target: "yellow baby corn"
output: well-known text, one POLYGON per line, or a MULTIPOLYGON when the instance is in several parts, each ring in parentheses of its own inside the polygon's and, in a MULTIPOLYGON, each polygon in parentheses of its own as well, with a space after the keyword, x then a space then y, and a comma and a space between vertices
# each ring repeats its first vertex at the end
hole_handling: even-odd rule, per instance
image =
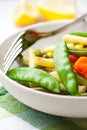
POLYGON ((48 53, 49 52, 53 53, 54 51, 55 46, 53 45, 54 46, 49 46, 45 48, 44 48, 43 52, 48 53))
POLYGON ((54 64, 53 59, 49 58, 48 60, 48 58, 44 58, 35 56, 36 57, 33 57, 32 61, 30 57, 30 60, 28 57, 24 57, 23 59, 25 64, 28 65, 32 66, 30 67, 34 66, 38 66, 49 67, 54 68, 54 64), (30 62, 32 63, 29 63, 30 62))
POLYGON ((63 40, 67 42, 67 43, 71 43, 78 44, 87 45, 87 37, 76 36, 72 35, 64 35, 63 38, 63 40))
POLYGON ((35 58, 34 49, 31 47, 29 47, 28 52, 28 66, 31 67, 35 67, 34 58, 35 58))
POLYGON ((60 83, 61 81, 57 72, 56 71, 52 71, 50 74, 56 78, 60 83))
MULTIPOLYGON (((87 87, 83 85, 78 85, 78 89, 80 94, 85 93, 87 89, 87 87)), ((62 83, 60 83, 60 89, 64 91, 66 91, 66 89, 62 83)))
POLYGON ((34 60, 35 65, 47 67, 54 67, 54 64, 53 59, 49 58, 50 59, 46 58, 40 57, 35 57, 34 60))
POLYGON ((78 86, 79 91, 80 95, 82 93, 85 93, 87 89, 87 86, 81 85, 78 86))

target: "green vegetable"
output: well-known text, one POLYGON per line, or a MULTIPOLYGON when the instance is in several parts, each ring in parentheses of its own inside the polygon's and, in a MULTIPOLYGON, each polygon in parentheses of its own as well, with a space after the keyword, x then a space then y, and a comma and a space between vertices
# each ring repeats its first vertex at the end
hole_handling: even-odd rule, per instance
POLYGON ((74 32, 69 34, 79 36, 86 37, 87 37, 87 32, 74 32))
POLYGON ((67 91, 68 92, 72 95, 79 95, 78 89, 78 85, 76 77, 71 65, 69 58, 68 49, 66 43, 64 41, 60 41, 62 42, 58 43, 54 50, 54 63, 57 71, 59 75, 61 80, 65 87, 67 91))
POLYGON ((16 58, 16 60, 18 63, 20 67, 26 67, 27 66, 24 62, 22 54, 18 54, 20 55, 16 58))
POLYGON ((80 75, 76 73, 76 77, 77 77, 78 84, 87 86, 87 79, 80 75))
POLYGON ((80 56, 87 56, 87 48, 78 49, 74 48, 68 48, 69 53, 73 55, 80 56))
POLYGON ((34 53, 36 56, 42 56, 42 52, 38 49, 39 50, 35 50, 34 53))
POLYGON ((46 72, 39 69, 33 68, 23 67, 19 67, 21 68, 17 68, 10 70, 7 72, 7 76, 12 79, 17 81, 21 82, 25 81, 23 82, 30 82, 35 83, 42 86, 43 87, 51 91, 52 92, 59 93, 60 91, 59 83, 58 82, 53 76, 46 72))
POLYGON ((79 96, 87 96, 87 91, 86 93, 83 93, 79 96))

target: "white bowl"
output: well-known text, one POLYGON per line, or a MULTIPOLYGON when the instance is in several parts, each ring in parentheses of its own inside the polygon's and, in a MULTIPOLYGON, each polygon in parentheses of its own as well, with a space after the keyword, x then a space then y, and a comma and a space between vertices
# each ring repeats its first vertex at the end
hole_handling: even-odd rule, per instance
MULTIPOLYGON (((11 94, 17 99, 23 103, 37 110, 47 113, 55 115, 70 117, 87 117, 87 97, 67 96, 66 96, 54 94, 47 93, 34 90, 30 88, 28 88, 22 85, 15 82, 10 79, 4 74, 3 73, 1 69, 0 71, 0 80, 6 89, 11 94)), ((35 29, 39 31, 48 31, 56 29, 61 26, 69 22, 65 21, 54 21, 52 22, 47 22, 39 24, 33 25, 30 26, 22 30, 23 31, 30 28, 35 29)), ((62 33, 55 36, 38 41, 36 45, 34 46, 36 47, 43 48, 41 47, 46 46, 52 44, 56 44, 58 40, 60 40, 61 35, 63 35, 64 34, 62 33)), ((0 48, 2 48, 2 51, 0 51, 0 62, 2 62, 3 56, 3 54, 6 50, 7 52, 7 46, 9 46, 15 38, 19 32, 15 34, 14 34, 4 41, 3 44, 1 44, 0 48)), ((65 32, 64 33, 66 33, 74 31, 85 31, 86 29, 87 24, 82 22, 82 23, 79 24, 71 29, 71 28, 65 32)))

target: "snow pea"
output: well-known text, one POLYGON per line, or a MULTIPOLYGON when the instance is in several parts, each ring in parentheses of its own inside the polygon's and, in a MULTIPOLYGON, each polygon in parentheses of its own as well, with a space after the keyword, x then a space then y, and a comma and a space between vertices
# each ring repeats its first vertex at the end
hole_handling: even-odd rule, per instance
POLYGON ((36 68, 22 67, 18 67, 20 68, 15 68, 8 71, 6 75, 10 78, 16 81, 23 82, 30 82, 35 83, 51 91, 52 92, 59 93, 60 91, 60 86, 58 82, 53 76, 46 72, 42 70, 36 68))
POLYGON ((66 44, 65 41, 60 41, 62 42, 59 42, 56 46, 54 50, 54 58, 53 56, 55 67, 59 75, 61 80, 65 87, 67 91, 68 92, 72 95, 75 95, 73 96, 79 95, 78 89, 78 85, 76 77, 74 72, 72 68, 72 66, 69 59, 68 49, 66 44))

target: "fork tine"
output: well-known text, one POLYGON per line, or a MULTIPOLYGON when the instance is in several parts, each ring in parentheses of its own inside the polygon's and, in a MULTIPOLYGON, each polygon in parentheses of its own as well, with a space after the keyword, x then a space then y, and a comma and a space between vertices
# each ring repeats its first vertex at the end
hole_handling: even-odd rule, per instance
POLYGON ((24 30, 23 32, 19 34, 13 42, 6 54, 3 60, 3 71, 6 75, 6 73, 15 59, 19 54, 20 52, 21 54, 22 48, 22 38, 21 38, 24 33, 24 30))
MULTIPOLYGON (((19 39, 25 33, 23 32, 21 33, 16 37, 16 39, 13 41, 12 45, 10 47, 5 56, 5 54, 4 60, 7 59, 7 58, 14 45, 18 42, 18 40, 21 40, 19 39)), ((21 39, 22 40, 22 39, 21 39)), ((20 42, 21 42, 21 41, 20 42)))
POLYGON ((17 48, 20 48, 22 46, 21 39, 16 43, 15 44, 11 50, 10 49, 9 53, 7 52, 6 56, 4 58, 4 65, 6 65, 10 58, 17 48))
POLYGON ((23 33, 21 33, 14 41, 10 47, 3 60, 4 61, 3 64, 3 70, 5 74, 7 71, 10 67, 10 66, 18 55, 22 50, 22 37, 20 40, 19 37, 22 36, 23 33))
POLYGON ((17 48, 15 52, 13 53, 11 57, 8 61, 6 65, 4 65, 4 69, 3 67, 4 73, 6 73, 10 66, 18 55, 22 50, 22 48, 17 48))
POLYGON ((14 52, 9 54, 11 54, 9 58, 8 58, 4 64, 4 66, 8 66, 9 62, 11 62, 11 59, 14 59, 14 55, 19 51, 20 47, 22 52, 22 47, 21 49, 22 44, 21 44, 13 51, 14 52))
POLYGON ((4 58, 4 62, 5 61, 13 49, 15 45, 21 43, 22 39, 18 39, 20 40, 17 39, 15 40, 14 41, 12 45, 11 45, 4 58))

